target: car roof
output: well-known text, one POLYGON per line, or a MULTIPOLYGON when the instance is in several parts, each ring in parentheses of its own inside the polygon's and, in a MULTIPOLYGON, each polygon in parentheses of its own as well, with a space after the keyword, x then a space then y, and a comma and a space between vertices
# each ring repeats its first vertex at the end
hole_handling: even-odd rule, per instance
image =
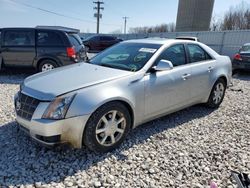
POLYGON ((247 43, 242 46, 249 46, 250 44, 250 43, 247 43))
POLYGON ((62 31, 68 33, 75 33, 77 34, 78 32, 76 30, 63 28, 46 27, 9 27, 7 28, 1 28, 0 30, 21 30, 19 29, 23 30, 21 29, 26 30, 30 29, 37 30, 35 29, 44 30, 58 31, 62 31))
POLYGON ((171 41, 174 39, 160 38, 147 38, 145 39, 135 39, 124 41, 126 44, 126 42, 133 43, 142 43, 157 44, 161 44, 161 45, 166 43, 167 42, 171 41))
POLYGON ((129 43, 141 43, 156 44, 162 45, 176 43, 177 41, 179 42, 188 43, 186 42, 191 43, 199 43, 195 41, 191 41, 190 39, 190 41, 179 39, 175 39, 159 38, 147 38, 145 39, 136 39, 124 41, 124 43, 128 42, 129 43))

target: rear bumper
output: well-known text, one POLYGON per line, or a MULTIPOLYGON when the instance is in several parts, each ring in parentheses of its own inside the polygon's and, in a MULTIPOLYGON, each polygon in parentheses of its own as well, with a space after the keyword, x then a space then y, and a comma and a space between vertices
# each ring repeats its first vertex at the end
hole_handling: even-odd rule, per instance
POLYGON ((67 119, 59 120, 34 119, 30 121, 24 119, 18 116, 16 116, 16 120, 22 130, 23 130, 33 138, 34 140, 42 145, 51 147, 57 145, 67 143, 71 145, 75 148, 81 148, 82 146, 82 137, 85 126, 86 123, 89 117, 88 115, 84 116, 80 116, 67 119))
POLYGON ((250 62, 243 61, 239 61, 235 60, 232 62, 232 66, 233 70, 250 70, 250 62))

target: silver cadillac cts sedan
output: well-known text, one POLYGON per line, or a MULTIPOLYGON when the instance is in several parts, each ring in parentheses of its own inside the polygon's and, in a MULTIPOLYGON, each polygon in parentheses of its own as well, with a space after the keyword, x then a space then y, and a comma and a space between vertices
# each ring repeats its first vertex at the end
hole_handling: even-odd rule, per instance
POLYGON ((214 50, 203 44, 195 41, 167 39, 142 39, 122 42, 102 52, 93 58, 87 63, 80 63, 37 74, 27 78, 20 87, 20 91, 15 96, 16 119, 22 129, 29 133, 32 138, 41 143, 50 146, 62 143, 68 143, 77 148, 85 146, 96 152, 107 152, 119 146, 129 133, 129 130, 143 123, 165 115, 199 103, 205 103, 208 107, 217 108, 222 103, 227 86, 231 83, 231 63, 229 57, 218 55, 214 50))

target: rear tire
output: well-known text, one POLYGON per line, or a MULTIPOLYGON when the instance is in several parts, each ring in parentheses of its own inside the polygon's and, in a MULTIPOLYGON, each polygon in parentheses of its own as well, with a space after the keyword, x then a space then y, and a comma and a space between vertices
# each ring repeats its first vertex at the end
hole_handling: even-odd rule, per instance
POLYGON ((97 153, 101 153, 110 151, 116 148, 123 142, 127 135, 130 129, 131 125, 131 118, 128 110, 122 103, 118 102, 111 102, 102 106, 93 113, 87 123, 85 129, 83 136, 83 143, 91 150, 97 153))
POLYGON ((226 81, 225 83, 224 79, 221 78, 217 80, 212 89, 207 103, 206 104, 208 107, 213 108, 218 108, 222 102, 223 101, 226 89, 226 81))
POLYGON ((57 67, 58 67, 56 63, 54 61, 50 60, 43 60, 39 65, 38 70, 39 72, 43 72, 51 70, 57 67))

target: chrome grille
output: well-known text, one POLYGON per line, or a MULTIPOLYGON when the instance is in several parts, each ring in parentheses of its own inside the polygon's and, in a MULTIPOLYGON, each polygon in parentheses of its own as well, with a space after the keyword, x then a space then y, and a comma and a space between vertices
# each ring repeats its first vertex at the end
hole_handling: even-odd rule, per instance
POLYGON ((15 107, 17 115, 27 120, 31 120, 32 117, 34 112, 36 109, 40 101, 36 99, 26 95, 22 93, 19 93, 17 100, 15 102, 15 107))

